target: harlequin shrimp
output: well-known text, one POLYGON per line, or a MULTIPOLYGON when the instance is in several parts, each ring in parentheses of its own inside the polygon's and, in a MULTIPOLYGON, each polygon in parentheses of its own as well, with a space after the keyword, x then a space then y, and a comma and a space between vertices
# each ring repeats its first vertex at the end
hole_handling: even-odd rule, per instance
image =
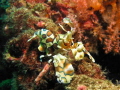
POLYGON ((46 29, 42 29, 37 31, 36 31, 32 37, 28 40, 28 42, 32 39, 36 37, 39 37, 40 39, 40 44, 38 48, 39 51, 44 52, 45 52, 45 50, 53 45, 53 42, 55 38, 54 34, 50 31, 46 29))
POLYGON ((74 69, 71 63, 69 63, 66 57, 60 54, 55 55, 53 56, 54 60, 53 62, 55 67, 56 72, 57 80, 59 83, 70 83, 70 82, 72 79, 74 75, 74 69))
POLYGON ((95 62, 94 58, 92 57, 90 53, 86 50, 82 42, 78 42, 74 44, 73 47, 75 47, 71 49, 71 50, 76 61, 80 60, 84 58, 84 54, 87 54, 92 61, 93 62, 95 62))
MULTIPOLYGON (((52 61, 53 61, 55 67, 56 73, 57 78, 58 82, 63 83, 70 83, 70 82, 72 79, 74 75, 74 69, 72 65, 67 59, 67 57, 66 57, 60 52, 57 53, 52 55, 52 53, 48 50, 53 46, 55 49, 56 52, 58 49, 62 50, 66 52, 71 51, 75 60, 77 61, 82 59, 84 58, 84 54, 87 54, 92 61, 95 62, 94 58, 90 55, 90 54, 85 48, 82 42, 80 42, 74 43, 73 40, 74 38, 72 36, 74 33, 74 28, 72 27, 72 23, 69 18, 64 18, 62 22, 68 25, 69 25, 70 29, 69 31, 65 30, 64 25, 63 27, 60 23, 59 25, 62 29, 63 30, 67 33, 65 34, 59 34, 56 36, 49 30, 45 29, 41 29, 35 32, 33 36, 28 40, 28 42, 34 38, 37 37, 41 38, 40 39, 40 45, 38 46, 38 50, 42 52, 46 52, 47 57, 48 56, 52 56, 53 58, 53 60, 49 60, 48 63, 52 61)), ((42 55, 41 54, 40 59, 46 56, 42 55)))
POLYGON ((70 48, 72 52, 74 57, 75 57, 75 60, 80 60, 84 58, 84 54, 87 54, 92 61, 95 62, 94 58, 90 55, 90 54, 85 48, 82 42, 73 43, 73 39, 75 38, 72 38, 72 36, 74 32, 74 28, 72 27, 72 23, 69 18, 64 18, 63 21, 65 23, 71 27, 71 31, 66 31, 63 26, 59 24, 62 29, 67 33, 66 36, 68 38, 64 38, 66 39, 62 41, 63 44, 58 44, 62 47, 65 47, 65 46, 66 45, 66 48, 67 46, 68 47, 65 43, 66 42, 67 44, 69 42, 69 45, 70 45, 72 46, 69 46, 69 47, 69 50, 70 48), (64 41, 64 42, 63 42, 63 41, 64 41))
MULTIPOLYGON (((53 48, 57 49, 55 48, 65 50, 71 47, 71 42, 73 42, 72 33, 71 34, 72 29, 71 31, 67 31, 62 27, 63 26, 59 24, 62 29, 67 33, 65 34, 58 34, 56 38, 55 35, 50 31, 46 29, 40 29, 34 33, 34 34, 28 41, 28 42, 34 38, 37 37, 41 38, 40 39, 40 45, 38 46, 38 50, 41 52, 46 52, 47 56, 48 56, 52 55, 50 54, 50 50, 49 50, 52 45, 53 47, 53 48)), ((40 59, 44 57, 44 55, 42 55, 41 54, 40 59)))

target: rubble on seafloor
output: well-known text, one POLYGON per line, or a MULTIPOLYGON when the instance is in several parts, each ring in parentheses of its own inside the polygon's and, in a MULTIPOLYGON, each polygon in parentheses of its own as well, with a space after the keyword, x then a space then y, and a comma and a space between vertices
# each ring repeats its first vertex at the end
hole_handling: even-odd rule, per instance
MULTIPOLYGON (((16 90, 114 90, 120 90, 120 85, 114 85, 111 81, 106 79, 105 72, 101 71, 101 66, 95 63, 93 59, 91 59, 92 55, 89 53, 95 54, 99 54, 99 46, 106 54, 111 53, 116 54, 120 53, 119 43, 120 44, 120 2, 119 0, 9 0, 9 6, 6 10, 6 17, 4 20, 5 24, 3 28, 4 36, 10 40, 6 40, 6 42, 4 49, 3 56, 3 60, 7 60, 6 61, 11 69, 11 73, 13 73, 12 78, 6 81, 0 84, 0 88, 3 88, 5 82, 8 84, 13 83, 9 87, 13 88, 16 87, 16 90), (51 31, 57 41, 57 36, 59 36, 58 41, 63 40, 62 38, 66 39, 63 46, 60 42, 61 47, 56 50, 52 46, 46 48, 43 44, 44 49, 49 49, 45 52, 40 52, 41 48, 40 41, 41 36, 37 34, 40 29, 44 31, 44 28, 47 32, 51 31), (48 50, 54 57, 45 56, 48 50), (63 18, 67 18, 71 20, 71 22, 63 22, 63 18), (76 49, 78 42, 82 42, 80 49, 76 49), (74 33, 70 32, 71 37, 70 35, 65 33, 71 31, 69 30, 74 30, 74 33), (32 38, 36 33, 39 37, 32 38), (73 53, 72 55, 73 50, 76 56, 75 59, 73 53), (44 56, 41 61, 40 58, 43 54, 44 56), (62 76, 67 79, 65 82, 62 76), (54 61, 49 61, 49 59, 54 59, 54 61), (81 58, 78 57, 82 54, 81 58), (66 38, 65 35, 69 35, 66 38), (72 51, 68 51, 70 48, 72 51), (70 44, 75 44, 73 46, 70 44), (59 62, 57 64, 57 59, 59 62), (61 61, 58 60, 58 57, 61 61)), ((93 56, 94 60, 98 59, 93 56)), ((41 37, 46 39, 46 36, 41 37)), ((40 35, 44 35, 41 32, 40 35)))

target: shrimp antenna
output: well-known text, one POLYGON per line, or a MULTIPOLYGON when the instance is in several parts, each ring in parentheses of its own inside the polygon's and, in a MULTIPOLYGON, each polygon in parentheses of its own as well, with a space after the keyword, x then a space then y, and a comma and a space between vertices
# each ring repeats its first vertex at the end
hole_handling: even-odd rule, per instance
POLYGON ((31 40, 37 36, 38 35, 34 35, 29 39, 28 38, 27 42, 31 41, 31 40))
POLYGON ((60 27, 66 32, 67 32, 61 24, 59 24, 60 27))

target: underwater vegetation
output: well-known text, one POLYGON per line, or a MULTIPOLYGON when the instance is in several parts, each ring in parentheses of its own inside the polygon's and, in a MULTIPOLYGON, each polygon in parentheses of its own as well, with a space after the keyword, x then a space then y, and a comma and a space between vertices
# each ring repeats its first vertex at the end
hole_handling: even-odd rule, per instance
POLYGON ((5 38, 7 38, 6 42, 4 46, 4 52, 2 52, 2 57, 0 62, 4 63, 4 64, 0 64, 1 68, 0 70, 4 70, 2 68, 3 65, 8 68, 9 75, 9 79, 5 78, 0 84, 0 89, 3 90, 4 88, 14 90, 100 90, 98 89, 105 90, 120 90, 120 85, 115 85, 110 81, 106 79, 105 72, 101 71, 101 66, 96 63, 96 59, 98 59, 93 57, 100 52, 98 48, 101 47, 101 50, 106 54, 112 53, 113 54, 119 54, 120 52, 120 2, 119 0, 11 0, 7 1, 1 0, 2 5, 1 8, 5 9, 5 18, 1 20, 5 22, 1 30, 5 38))

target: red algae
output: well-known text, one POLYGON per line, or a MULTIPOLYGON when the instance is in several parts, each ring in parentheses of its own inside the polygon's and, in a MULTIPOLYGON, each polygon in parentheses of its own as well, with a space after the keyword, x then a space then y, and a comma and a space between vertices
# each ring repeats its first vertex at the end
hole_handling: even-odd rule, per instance
POLYGON ((44 0, 27 0, 25 1, 32 4, 35 3, 44 3, 46 1, 44 0))

